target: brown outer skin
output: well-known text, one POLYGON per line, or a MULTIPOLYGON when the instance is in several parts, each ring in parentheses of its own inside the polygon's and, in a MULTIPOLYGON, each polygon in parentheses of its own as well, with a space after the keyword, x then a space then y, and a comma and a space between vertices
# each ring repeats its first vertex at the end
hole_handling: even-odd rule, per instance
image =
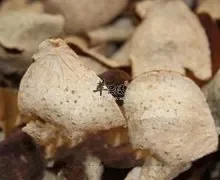
POLYGON ((4 102, 3 97, 4 99, 3 95, 3 91, 4 90, 0 89, 0 128, 3 128, 3 124, 2 120, 3 122, 4 112, 4 102))
POLYGON ((25 133, 22 132, 18 129, 11 135, 5 140, 1 142, 0 147, 0 179, 3 180, 41 180, 43 176, 44 167, 44 163, 42 155, 42 151, 41 151, 39 146, 34 142, 32 138, 25 133))
MULTIPOLYGON (((128 136, 128 129, 122 127, 120 128, 112 129, 108 131, 102 131, 95 134, 88 134, 86 141, 71 149, 67 150, 62 149, 58 149, 56 156, 56 160, 58 165, 66 164, 65 168, 69 169, 70 167, 77 166, 76 171, 80 171, 81 173, 85 170, 81 166, 80 161, 81 163, 84 161, 87 154, 91 154, 100 159, 106 167, 121 169, 128 168, 134 168, 132 167, 143 165, 145 158, 149 155, 148 151, 141 151, 142 155, 137 160, 136 156, 137 152, 140 152, 140 150, 134 150, 131 146, 128 136), (121 138, 121 144, 115 147, 113 144, 116 133, 120 133, 122 138, 121 138)), ((76 173, 70 173, 75 174, 76 173)))
POLYGON ((89 137, 87 141, 84 144, 85 147, 89 147, 90 150, 91 148, 91 153, 98 157, 102 161, 105 166, 113 168, 131 168, 136 166, 141 165, 144 163, 145 156, 148 156, 148 152, 147 151, 143 151, 142 150, 143 154, 140 159, 136 159, 136 153, 139 151, 132 148, 128 138, 128 132, 127 128, 117 128, 115 132, 120 132, 122 137, 122 141, 120 145, 115 147, 113 146, 110 138, 114 136, 114 130, 112 132, 112 130, 108 132, 99 132, 102 134, 96 134, 87 136, 89 137))
POLYGON ((63 150, 60 150, 60 157, 56 162, 55 167, 63 172, 63 176, 68 180, 82 180, 86 177, 85 174, 85 168, 83 164, 84 160, 85 162, 86 155, 84 151, 82 151, 81 147, 75 147, 74 149, 68 150, 67 155, 68 156, 63 156, 63 150))
POLYGON ((6 135, 6 137, 17 124, 16 120, 17 120, 19 113, 17 105, 17 90, 16 90, 9 88, 0 88, 0 129, 1 127, 6 135))

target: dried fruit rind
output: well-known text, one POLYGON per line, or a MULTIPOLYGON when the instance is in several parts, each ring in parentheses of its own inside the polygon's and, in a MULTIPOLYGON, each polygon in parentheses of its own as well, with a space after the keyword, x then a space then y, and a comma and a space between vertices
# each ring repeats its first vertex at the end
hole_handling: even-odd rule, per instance
POLYGON ((37 49, 38 45, 45 39, 51 37, 58 36, 63 32, 64 20, 62 16, 58 15, 53 16, 53 15, 34 13, 30 12, 26 12, 20 11, 22 12, 11 12, 0 16, 0 29, 1 27, 0 36, 0 59, 1 57, 0 65, 0 69, 4 72, 8 73, 26 68, 31 62, 31 57, 37 49))
POLYGON ((218 0, 203 0, 203 2, 202 0, 198 6, 196 11, 199 13, 209 13, 207 14, 211 15, 212 18, 216 19, 220 19, 220 1, 218 0))
POLYGON ((49 0, 45 1, 45 8, 46 12, 58 14, 62 14, 65 18, 66 21, 65 26, 65 31, 70 34, 76 33, 83 32, 96 28, 100 27, 99 26, 107 23, 117 16, 126 6, 128 2, 128 0, 96 0, 95 4, 94 2, 92 4, 90 0, 79 0, 81 1, 76 0, 66 1, 68 0, 63 1, 59 0, 49 0))
MULTIPOLYGON (((211 77, 211 61, 209 45, 205 32, 196 16, 192 13, 184 3, 178 0, 174 0, 170 1, 157 1, 152 7, 147 14, 144 21, 142 23, 135 31, 132 40, 132 44, 130 57, 134 65, 133 72, 135 77, 140 74, 143 70, 143 66, 148 68, 148 62, 155 61, 161 61, 160 64, 164 61, 171 62, 168 64, 177 63, 183 68, 181 69, 186 68, 192 71, 196 77, 202 80, 205 80, 211 77), (147 64, 144 66, 144 62, 147 64)), ((175 70, 175 69, 179 72, 173 64, 173 68, 169 70, 175 70)), ((159 67, 162 69, 167 69, 159 67)), ((144 71, 147 72, 148 70, 144 71)))
POLYGON ((133 148, 150 149, 152 153, 156 155, 160 160, 170 164, 178 164, 187 163, 199 158, 216 150, 218 142, 216 129, 214 123, 210 110, 203 94, 194 82, 187 78, 177 73, 168 71, 151 71, 153 72, 146 73, 133 80, 128 87, 125 96, 124 104, 126 115, 128 122, 129 134, 133 148))
MULTIPOLYGON (((34 62, 29 68, 25 74, 21 82, 19 91, 18 100, 19 107, 22 113, 28 115, 35 116, 59 129, 62 134, 72 141, 73 145, 75 145, 82 142, 85 134, 109 129, 120 126, 126 126, 126 122, 122 114, 113 97, 105 89, 100 96, 100 92, 94 92, 101 80, 93 71, 83 66, 83 64, 78 56, 67 45, 62 39, 49 39, 40 44, 38 53, 33 56, 34 62)), ((26 132, 31 131, 26 128, 26 132)), ((104 85, 103 88, 107 88, 104 85)))

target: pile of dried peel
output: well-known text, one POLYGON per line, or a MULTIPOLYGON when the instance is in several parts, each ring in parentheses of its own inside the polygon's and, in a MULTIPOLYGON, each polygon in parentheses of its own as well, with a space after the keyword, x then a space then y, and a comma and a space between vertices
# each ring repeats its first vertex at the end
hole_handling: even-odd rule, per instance
POLYGON ((27 180, 60 180, 64 179, 71 180, 106 180, 110 179, 127 180, 167 180, 176 179, 182 180, 189 179, 193 180, 206 179, 216 180, 220 178, 218 138, 220 131, 220 81, 220 32, 219 28, 220 10, 220 4, 218 0, 100 0, 94 2, 87 0, 41 0, 1 0, 0 5, 0 156, 0 180, 20 179, 27 180), (103 91, 101 96, 95 90, 102 79, 108 91, 103 91), (118 87, 126 88, 119 92, 118 87))

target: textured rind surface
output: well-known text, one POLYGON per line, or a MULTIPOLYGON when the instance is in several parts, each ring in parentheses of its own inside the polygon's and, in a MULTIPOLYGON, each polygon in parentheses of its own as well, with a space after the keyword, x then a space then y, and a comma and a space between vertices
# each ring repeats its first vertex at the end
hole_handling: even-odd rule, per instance
POLYGON ((99 26, 107 23, 113 19, 124 9, 128 2, 128 0, 98 0, 94 3, 93 3, 89 0, 70 0, 72 1, 66 0, 47 0, 45 3, 45 8, 46 12, 53 13, 62 14, 65 18, 66 21, 65 26, 65 31, 68 33, 72 34, 78 32, 82 32, 93 29, 99 27, 99 26))
POLYGON ((39 44, 44 40, 48 38, 53 37, 60 35, 63 31, 64 24, 64 20, 62 16, 58 15, 38 14, 40 13, 18 11, 20 12, 11 12, 0 16, 0 57, 1 59, 0 64, 0 68, 3 72, 19 70, 28 66, 31 62, 31 57, 37 49, 39 44), (6 51, 5 48, 10 49, 15 49, 21 51, 21 53, 11 53, 6 51))
POLYGON ((91 132, 95 132, 101 130, 105 130, 119 126, 126 126, 125 120, 119 108, 115 102, 115 100, 107 91, 103 91, 101 97, 99 92, 92 92, 96 89, 97 85, 101 80, 92 70, 85 68, 77 55, 60 39, 50 40, 46 40, 40 44, 38 52, 33 56, 34 62, 29 68, 23 77, 20 86, 18 97, 18 103, 21 113, 28 115, 39 117, 45 121, 54 125, 66 134, 66 136, 76 142, 83 138, 84 133, 91 132))
POLYGON ((213 118, 215 119, 215 124, 219 135, 220 133, 220 111, 219 113, 220 103, 220 71, 218 71, 216 75, 214 77, 207 85, 202 88, 202 90, 206 98, 212 113, 213 118))
POLYGON ((216 129, 214 123, 210 110, 203 94, 193 81, 175 72, 163 71, 155 71, 153 72, 145 73, 131 82, 126 91, 124 103, 125 111, 128 121, 129 135, 134 148, 150 149, 151 151, 163 161, 172 164, 176 164, 189 162, 199 158, 216 150, 218 142, 216 129))
POLYGON ((197 78, 204 80, 211 77, 211 63, 209 45, 205 32, 196 16, 194 15, 182 1, 176 0, 169 1, 157 1, 149 8, 144 20, 134 33, 132 40, 131 51, 130 57, 134 65, 133 70, 133 76, 135 77, 148 70, 148 64, 152 61, 160 60, 160 69, 173 70, 179 72, 179 66, 177 69, 175 66, 166 68, 166 62, 164 68, 163 61, 168 62, 171 64, 175 64, 179 63, 182 68, 186 68, 192 71, 197 78))

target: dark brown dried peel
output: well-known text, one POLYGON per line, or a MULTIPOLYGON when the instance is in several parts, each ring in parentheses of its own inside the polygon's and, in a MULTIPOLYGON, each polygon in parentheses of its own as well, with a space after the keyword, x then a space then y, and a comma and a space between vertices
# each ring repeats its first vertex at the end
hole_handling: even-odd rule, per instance
POLYGON ((100 159, 103 163, 105 166, 113 168, 131 168, 140 165, 144 164, 144 160, 148 153, 147 151, 143 151, 135 150, 131 147, 131 145, 129 141, 127 129, 122 127, 120 128, 112 129, 108 131, 105 131, 94 134, 89 135, 88 138, 84 144, 84 148, 88 147, 89 152, 100 159), (117 140, 118 136, 119 134, 119 139, 117 140))
POLYGON ((0 179, 3 180, 41 180, 43 175, 44 167, 44 162, 42 156, 42 152, 39 146, 35 144, 35 143, 32 138, 25 133, 20 131, 21 130, 17 130, 12 134, 9 137, 0 143, 0 179))
POLYGON ((58 169, 61 168, 66 177, 73 177, 77 175, 84 176, 85 166, 84 168, 83 163, 87 155, 89 154, 99 158, 105 167, 121 169, 133 168, 133 167, 141 165, 144 163, 145 158, 149 156, 149 152, 147 151, 136 150, 132 148, 130 142, 129 144, 129 139, 128 135, 127 128, 120 127, 122 128, 111 129, 108 131, 102 131, 95 134, 89 134, 84 142, 73 148, 68 150, 62 149, 58 149, 56 156, 56 162, 58 169))
POLYGON ((66 179, 67 180, 83 180, 85 177, 85 168, 83 164, 83 163, 85 160, 86 155, 84 151, 83 152, 80 146, 79 146, 67 151, 63 151, 61 150, 57 152, 61 154, 57 154, 59 157, 60 155, 59 160, 58 159, 55 167, 58 169, 58 174, 62 174, 66 179), (63 152, 66 152, 68 155, 64 157, 61 156, 63 156, 63 152))

